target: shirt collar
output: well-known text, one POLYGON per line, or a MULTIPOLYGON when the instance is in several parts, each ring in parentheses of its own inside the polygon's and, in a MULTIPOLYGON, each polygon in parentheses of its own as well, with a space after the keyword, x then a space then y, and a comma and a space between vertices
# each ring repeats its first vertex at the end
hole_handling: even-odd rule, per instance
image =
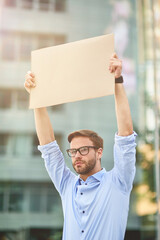
POLYGON ((99 181, 101 181, 101 179, 103 175, 106 171, 105 168, 102 168, 101 171, 100 171, 96 173, 89 177, 92 177, 99 181))
MULTIPOLYGON (((93 178, 100 182, 104 173, 106 172, 105 168, 102 168, 102 170, 88 177, 86 181, 89 181, 89 179, 93 178)), ((84 181, 80 178, 80 174, 79 176, 78 174, 76 182, 78 185, 82 184, 80 183, 84 181)))

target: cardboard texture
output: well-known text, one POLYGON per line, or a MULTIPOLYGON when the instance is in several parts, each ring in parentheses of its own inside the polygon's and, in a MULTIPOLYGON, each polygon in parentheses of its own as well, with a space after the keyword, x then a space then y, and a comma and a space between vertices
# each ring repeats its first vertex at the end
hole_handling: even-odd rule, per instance
POLYGON ((113 34, 101 36, 65 44, 32 51, 31 56, 31 70, 35 75, 36 83, 36 87, 31 89, 29 108, 37 108, 82 100, 100 97, 108 95, 114 94, 114 75, 110 73, 108 69, 110 57, 114 51, 114 38, 113 34))

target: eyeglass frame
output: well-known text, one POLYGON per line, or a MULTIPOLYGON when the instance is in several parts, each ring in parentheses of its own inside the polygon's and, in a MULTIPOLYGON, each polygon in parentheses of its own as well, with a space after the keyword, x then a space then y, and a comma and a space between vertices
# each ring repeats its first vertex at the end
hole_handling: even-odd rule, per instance
POLYGON ((86 156, 89 152, 90 147, 91 148, 98 149, 100 148, 93 146, 83 146, 79 148, 74 148, 68 149, 66 150, 69 157, 75 157, 77 153, 77 150, 82 156, 86 156), (81 154, 80 149, 86 147, 88 148, 88 150, 87 154, 83 154, 85 155, 81 154), (74 156, 69 155, 69 150, 76 150, 76 152, 74 156))

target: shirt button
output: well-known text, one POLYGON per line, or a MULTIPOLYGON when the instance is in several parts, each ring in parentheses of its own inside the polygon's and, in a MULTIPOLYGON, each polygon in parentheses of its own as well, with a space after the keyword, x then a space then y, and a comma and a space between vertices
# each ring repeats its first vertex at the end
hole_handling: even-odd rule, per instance
POLYGON ((83 195, 82 191, 81 194, 82 195, 83 195))
POLYGON ((87 183, 84 184, 87 185, 87 183))
POLYGON ((84 233, 84 230, 82 230, 82 233, 84 233))
POLYGON ((82 212, 85 213, 85 211, 82 212))

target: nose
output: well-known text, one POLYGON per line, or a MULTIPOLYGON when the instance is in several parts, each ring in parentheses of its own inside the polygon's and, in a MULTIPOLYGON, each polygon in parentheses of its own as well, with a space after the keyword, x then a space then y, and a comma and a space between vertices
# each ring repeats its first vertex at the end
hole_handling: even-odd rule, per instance
POLYGON ((75 158, 79 158, 77 159, 82 158, 82 156, 79 151, 77 151, 75 157, 75 158))

